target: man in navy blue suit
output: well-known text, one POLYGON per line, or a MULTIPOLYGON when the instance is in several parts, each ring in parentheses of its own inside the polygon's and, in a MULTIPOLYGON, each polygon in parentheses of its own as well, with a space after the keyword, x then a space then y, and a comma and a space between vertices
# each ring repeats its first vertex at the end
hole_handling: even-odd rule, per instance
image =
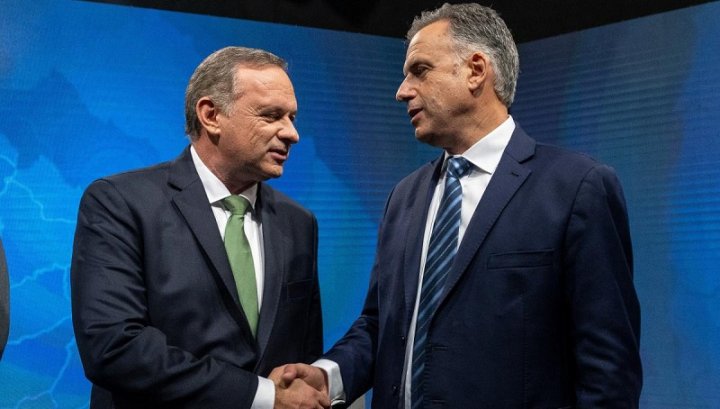
POLYGON ((405 103, 418 140, 443 149, 443 155, 403 179, 390 193, 379 229, 377 254, 363 311, 348 331, 314 366, 290 365, 283 370, 285 382, 300 376, 336 401, 353 401, 373 387, 373 409, 464 408, 637 408, 642 381, 639 347, 640 313, 632 278, 632 253, 626 207, 621 187, 612 169, 586 156, 536 142, 510 117, 519 65, 516 46, 506 25, 493 10, 476 4, 446 5, 417 17, 407 35, 409 42, 397 99, 405 103))
POLYGON ((245 409, 315 407, 328 404, 326 396, 301 381, 279 387, 279 374, 271 369, 288 362, 313 362, 322 352, 322 326, 317 269, 317 221, 310 212, 263 182, 267 179, 281 176, 292 145, 300 139, 294 126, 297 104, 285 61, 267 51, 229 46, 210 55, 194 71, 186 91, 186 130, 192 144, 174 161, 97 180, 87 188, 80 205, 71 269, 73 325, 86 377, 93 383, 90 408, 150 408, 245 409))

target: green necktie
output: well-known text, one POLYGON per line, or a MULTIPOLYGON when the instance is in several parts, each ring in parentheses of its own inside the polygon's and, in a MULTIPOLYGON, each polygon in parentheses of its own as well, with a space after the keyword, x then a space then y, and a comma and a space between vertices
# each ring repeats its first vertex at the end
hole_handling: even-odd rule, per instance
POLYGON ((253 259, 249 243, 244 231, 244 217, 249 204, 248 200, 238 195, 232 195, 223 199, 223 205, 232 213, 225 228, 225 246, 241 304, 253 335, 256 335, 258 316, 258 303, 256 281, 253 259))

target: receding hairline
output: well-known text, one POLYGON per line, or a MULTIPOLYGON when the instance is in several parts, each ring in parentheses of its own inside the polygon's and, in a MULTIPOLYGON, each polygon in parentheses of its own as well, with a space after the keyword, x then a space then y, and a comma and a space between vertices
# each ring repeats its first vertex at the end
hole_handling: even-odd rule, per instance
MULTIPOLYGON (((256 71, 254 72, 266 71, 276 69, 283 72, 292 86, 287 66, 280 66, 276 64, 260 64, 239 62, 232 67, 233 75, 233 93, 235 98, 241 95, 243 90, 243 84, 238 81, 238 74, 242 71, 256 71)), ((251 80, 257 78, 250 75, 246 80, 251 80)))

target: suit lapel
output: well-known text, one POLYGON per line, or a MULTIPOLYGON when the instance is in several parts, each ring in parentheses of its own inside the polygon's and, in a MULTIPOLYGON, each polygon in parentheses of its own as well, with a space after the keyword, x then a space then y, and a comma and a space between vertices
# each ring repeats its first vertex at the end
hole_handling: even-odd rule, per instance
POLYGON ((408 214, 406 219, 410 221, 407 233, 404 264, 404 294, 406 323, 410 322, 415 306, 418 289, 420 262, 428 212, 435 188, 439 179, 443 161, 443 155, 439 158, 427 165, 425 169, 418 176, 418 185, 412 194, 416 196, 409 199, 406 211, 408 214))
POLYGON ((438 305, 441 304, 458 281, 481 246, 493 226, 509 202, 530 174, 532 170, 521 164, 534 154, 535 142, 517 125, 512 137, 502 156, 497 168, 473 215, 460 245, 438 305))
POLYGON ((282 216, 277 214, 272 190, 267 185, 260 183, 258 191, 260 220, 262 225, 264 256, 264 285, 262 303, 258 325, 257 338, 260 354, 258 361, 260 363, 267 345, 279 305, 282 288, 285 275, 286 259, 286 249, 290 247, 286 237, 283 233, 282 216))
MULTIPOLYGON (((226 294, 233 300, 238 312, 242 315, 234 280, 222 239, 220 235, 202 183, 199 178, 193 164, 191 155, 188 147, 174 163, 170 171, 169 184, 179 191, 172 197, 172 201, 185 220, 200 246, 208 258, 213 269, 212 273, 219 279, 226 294)), ((249 328, 246 323, 245 325, 249 333, 249 328)), ((244 316, 239 320, 244 322, 244 316)))

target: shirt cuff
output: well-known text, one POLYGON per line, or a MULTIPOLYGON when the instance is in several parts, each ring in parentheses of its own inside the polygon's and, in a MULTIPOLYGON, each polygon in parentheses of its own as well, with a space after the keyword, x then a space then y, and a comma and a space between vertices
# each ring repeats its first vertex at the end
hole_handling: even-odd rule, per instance
POLYGON ((273 382, 269 379, 261 377, 258 377, 259 381, 255 396, 252 404, 250 409, 273 409, 275 401, 275 386, 273 382))
POLYGON ((339 366, 336 362, 326 359, 320 359, 311 364, 314 366, 324 370, 327 375, 328 385, 328 394, 332 405, 340 404, 344 404, 346 398, 339 366))

